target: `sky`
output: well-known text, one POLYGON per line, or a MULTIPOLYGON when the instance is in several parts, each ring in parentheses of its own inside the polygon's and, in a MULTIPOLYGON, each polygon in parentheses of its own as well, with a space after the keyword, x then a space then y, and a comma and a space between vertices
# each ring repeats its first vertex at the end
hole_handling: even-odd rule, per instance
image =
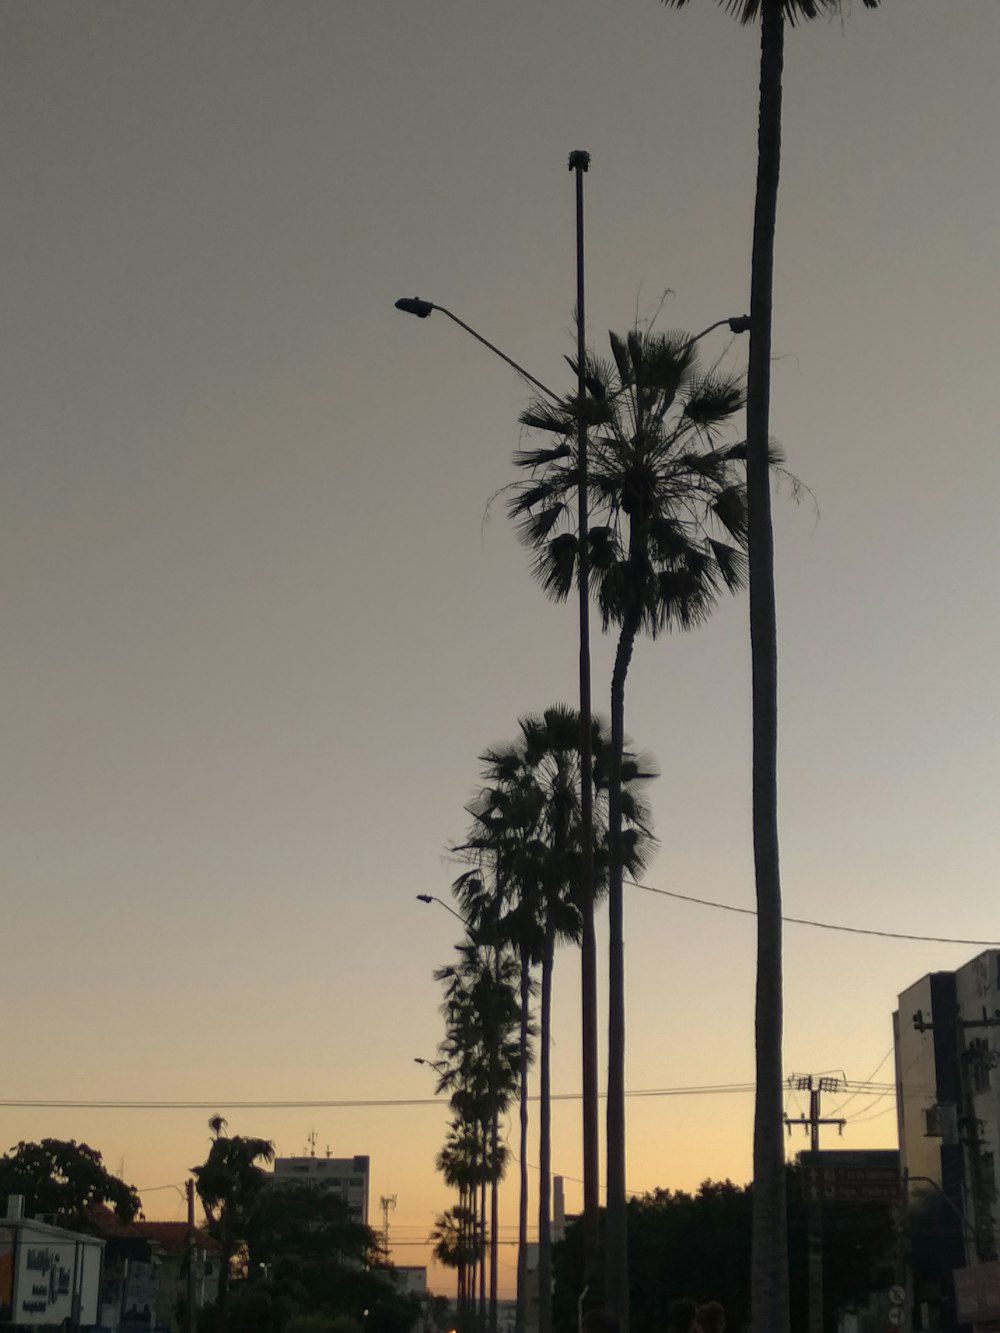
MULTIPOLYGON (((394 310, 399 295, 446 305, 549 384, 570 390, 575 271, 570 150, 586 148, 587 330, 595 348, 637 319, 692 330, 746 309, 755 163, 757 37, 706 0, 673 12, 655 0, 439 1, 421 7, 382 0, 5 0, 0 10, 0 165, 3 189, 0 505, 0 801, 6 910, 0 996, 7 1017, 0 1147, 49 1135, 86 1140, 141 1190, 149 1217, 182 1217, 181 1183, 207 1152, 211 1112, 291 1153, 371 1154, 373 1200, 395 1194, 390 1236, 397 1262, 421 1262, 433 1216, 453 1201, 432 1167, 448 1118, 424 1066, 442 1036, 433 968, 449 961, 458 923, 419 892, 447 898, 483 748, 514 737, 518 717, 576 697, 574 610, 545 602, 499 501, 529 394, 515 374, 439 314, 421 323, 394 310), (190 1107, 55 1109, 10 1102, 192 1102, 190 1107)), ((776 264, 772 430, 809 496, 776 495, 782 871, 787 915, 862 929, 989 942, 997 939, 996 682, 998 260, 999 9, 994 0, 887 0, 789 33, 776 264)), ((630 678, 626 727, 662 768, 651 795, 660 850, 645 879, 653 888, 752 909, 747 607, 733 599, 695 634, 639 644, 630 678)), ((752 1080, 753 917, 630 889, 626 901, 628 1088, 659 1091, 752 1080)), ((956 967, 980 949, 787 926, 785 1069, 891 1080, 891 1015, 897 994, 926 971, 956 967)), ((636 1191, 750 1177, 751 1095, 630 1097, 628 1183, 636 1191)), ((572 1210, 580 1204, 578 957, 568 949, 556 961, 554 1160, 572 1210)), ((892 1146, 893 1098, 873 1091, 845 1104, 844 1148, 892 1146)), ((595 703, 606 708, 612 647, 594 643, 595 703)), ((739 367, 740 348, 720 334, 706 352, 739 367)), ((514 1236, 516 1184, 505 1189, 504 1237, 514 1236)))

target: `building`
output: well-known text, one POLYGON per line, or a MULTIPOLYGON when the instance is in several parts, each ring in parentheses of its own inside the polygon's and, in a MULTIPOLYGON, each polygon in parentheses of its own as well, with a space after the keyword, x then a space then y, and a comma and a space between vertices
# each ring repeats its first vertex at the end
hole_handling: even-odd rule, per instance
POLYGON ((98 1323, 102 1260, 104 1240, 23 1216, 23 1198, 17 1195, 8 1197, 6 1215, 0 1222, 0 1323, 19 1327, 65 1325, 69 1327, 93 1327, 98 1323))
POLYGON ((348 1207, 352 1219, 367 1226, 369 1222, 369 1200, 370 1158, 366 1155, 344 1158, 306 1156, 274 1159, 273 1184, 297 1182, 335 1191, 348 1207))
POLYGON ((217 1297, 222 1253, 222 1246, 201 1228, 189 1228, 185 1222, 167 1221, 155 1222, 139 1221, 132 1225, 152 1246, 155 1262, 152 1275, 156 1278, 153 1309, 157 1329, 179 1330, 178 1310, 181 1304, 186 1306, 188 1293, 188 1257, 193 1251, 193 1292, 195 1309, 200 1310, 214 1303, 217 1297))
POLYGON ((988 950, 953 972, 934 972, 923 977, 899 995, 894 1021, 898 1122, 902 1169, 909 1184, 909 1205, 937 1209, 942 1239, 957 1266, 993 1263, 1000 1252, 1000 1209, 997 1204, 997 1168, 1000 1152, 1000 950, 988 950))

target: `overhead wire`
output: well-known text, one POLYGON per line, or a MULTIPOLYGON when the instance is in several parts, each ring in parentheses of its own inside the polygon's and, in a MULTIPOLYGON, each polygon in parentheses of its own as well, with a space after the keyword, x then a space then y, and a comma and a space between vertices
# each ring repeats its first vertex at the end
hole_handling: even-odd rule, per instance
MULTIPOLYGON (((916 942, 949 944, 989 948, 1000 948, 999 941, 925 935, 851 926, 783 915, 781 919, 783 923, 880 938, 916 942)), ((645 892, 715 909, 750 916, 757 916, 756 909, 702 898, 656 887, 627 878, 624 882, 645 892)))

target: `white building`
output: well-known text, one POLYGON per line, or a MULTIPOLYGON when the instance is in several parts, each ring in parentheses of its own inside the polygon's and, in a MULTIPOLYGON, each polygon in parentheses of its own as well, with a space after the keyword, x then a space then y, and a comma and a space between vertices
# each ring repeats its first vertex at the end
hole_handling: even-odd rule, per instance
POLYGON ((1000 1251, 1000 1209, 997 1202, 997 1170, 1000 1154, 1000 950, 986 951, 953 972, 936 972, 922 977, 899 996, 894 1020, 898 1122, 902 1170, 911 1183, 910 1202, 938 1200, 943 1211, 942 1224, 954 1233, 950 1245, 963 1254, 966 1265, 994 1261, 1000 1251))
POLYGON ((77 1327, 93 1327, 97 1322, 104 1240, 22 1217, 23 1198, 10 1195, 6 1217, 0 1220, 0 1321, 17 1326, 72 1324, 77 1327))
POLYGON ((352 1219, 367 1226, 369 1222, 369 1200, 370 1158, 366 1155, 347 1158, 306 1156, 275 1159, 273 1177, 275 1184, 294 1181, 336 1192, 348 1207, 352 1219))

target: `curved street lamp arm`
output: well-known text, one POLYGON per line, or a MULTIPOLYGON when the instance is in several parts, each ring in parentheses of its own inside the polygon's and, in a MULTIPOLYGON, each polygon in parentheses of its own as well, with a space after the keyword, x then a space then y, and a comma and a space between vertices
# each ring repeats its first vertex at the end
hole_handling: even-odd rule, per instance
POLYGON ((556 402, 561 401, 558 395, 546 386, 510 357, 473 328, 445 307, 432 303, 434 309, 444 314, 509 365, 524 379, 556 402))
POLYGON ((457 911, 441 898, 436 895, 424 894, 417 894, 416 897, 419 901, 426 903, 436 902, 442 907, 463 923, 469 929, 469 922, 457 911))
POLYGON ((693 345, 715 330, 723 326, 728 326, 732 333, 737 334, 748 332, 750 327, 750 317, 745 315, 736 317, 729 317, 716 321, 698 334, 692 337, 683 345, 685 349, 693 345))
POLYGON ((561 402, 559 396, 476 330, 448 309, 435 303, 415 298, 401 298, 395 302, 395 308, 425 320, 434 310, 441 312, 506 363, 520 376, 555 402, 561 402))

